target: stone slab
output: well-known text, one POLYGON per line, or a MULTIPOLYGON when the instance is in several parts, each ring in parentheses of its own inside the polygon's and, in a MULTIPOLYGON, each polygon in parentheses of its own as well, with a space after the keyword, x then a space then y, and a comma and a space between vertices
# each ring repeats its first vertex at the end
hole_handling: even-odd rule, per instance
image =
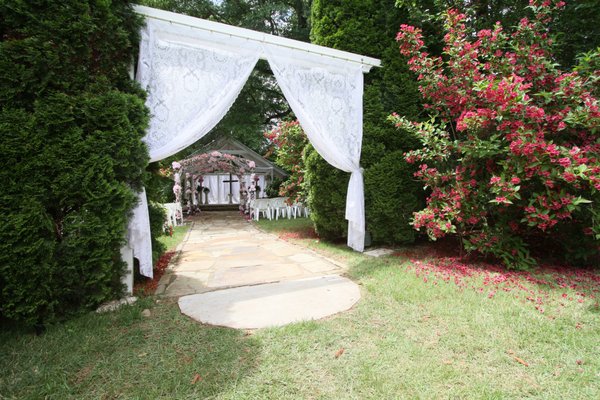
POLYGON ((284 279, 297 278, 302 276, 303 270, 298 266, 294 264, 280 264, 266 265, 243 266, 216 270, 207 285, 212 288, 221 287, 237 286, 246 285, 252 285, 262 283, 279 281, 284 279))
POLYGON ((323 273, 331 271, 338 269, 338 267, 324 260, 317 260, 317 261, 301 263, 302 268, 311 272, 312 273, 323 273))
POLYGON ((298 253, 289 257, 289 259, 295 262, 300 263, 304 263, 317 261, 320 259, 319 258, 307 253, 298 253))
POLYGON ((394 253, 394 250, 390 249, 382 248, 377 248, 379 249, 375 249, 364 252, 363 254, 366 255, 374 257, 379 257, 386 256, 390 255, 394 253))
POLYGON ((178 302, 181 312, 195 320, 203 323, 240 329, 252 329, 281 326, 296 322, 319 319, 350 309, 360 298, 360 288, 349 279, 336 275, 327 276, 228 289, 181 297, 178 302))

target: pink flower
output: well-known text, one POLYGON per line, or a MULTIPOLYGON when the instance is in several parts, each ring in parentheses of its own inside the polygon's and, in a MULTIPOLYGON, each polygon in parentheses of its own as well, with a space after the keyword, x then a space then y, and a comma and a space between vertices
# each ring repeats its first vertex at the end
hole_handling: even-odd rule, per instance
POLYGON ((558 160, 559 165, 560 165, 566 168, 567 166, 568 168, 571 164, 571 160, 568 158, 562 158, 558 160))
POLYGON ((515 185, 518 185, 521 181, 518 177, 514 177, 512 178, 511 179, 511 183, 515 185))
POLYGON ((576 176, 573 174, 569 172, 564 172, 562 176, 568 182, 574 182, 576 180, 576 176))

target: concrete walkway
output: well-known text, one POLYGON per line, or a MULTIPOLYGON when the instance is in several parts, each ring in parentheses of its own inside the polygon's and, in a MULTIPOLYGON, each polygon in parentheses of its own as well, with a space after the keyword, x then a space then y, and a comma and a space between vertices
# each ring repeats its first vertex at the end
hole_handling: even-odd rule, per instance
POLYGON ((179 301, 182 312, 201 322, 238 328, 253 328, 282 325, 290 322, 320 318, 349 308, 359 299, 360 294, 355 284, 339 275, 344 272, 345 267, 328 260, 309 250, 281 240, 276 236, 262 232, 235 211, 204 212, 193 219, 191 228, 180 248, 181 252, 177 265, 161 279, 157 293, 170 297, 181 297, 179 301), (252 310, 256 310, 255 317, 252 316, 252 310), (264 285, 258 289, 255 285, 264 285), (327 304, 326 308, 318 304, 327 304), (217 291, 222 293, 208 293, 217 291))

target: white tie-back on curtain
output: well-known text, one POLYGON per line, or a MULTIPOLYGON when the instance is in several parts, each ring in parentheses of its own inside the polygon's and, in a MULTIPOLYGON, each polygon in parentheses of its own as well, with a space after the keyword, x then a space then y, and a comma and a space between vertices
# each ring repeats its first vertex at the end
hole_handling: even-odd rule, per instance
POLYGON ((348 221, 348 246, 358 251, 363 251, 365 230, 363 176, 360 161, 362 138, 362 113, 363 75, 361 66, 357 64, 353 65, 313 54, 278 48, 266 47, 268 60, 272 70, 283 93, 311 142, 319 154, 330 164, 344 171, 351 173, 347 195, 345 216, 348 221))
MULTIPOLYGON (((144 140, 148 147, 151 162, 161 160, 174 154, 200 139, 212 129, 225 115, 236 99, 257 62, 260 52, 258 46, 241 39, 213 32, 200 30, 156 20, 147 20, 143 29, 137 75, 137 79, 148 94, 146 103, 151 113, 150 126, 144 140)), ((144 276, 152 277, 152 264, 149 219, 145 195, 143 190, 139 195, 139 202, 130 221, 130 230, 129 244, 140 263, 140 271, 144 276)))

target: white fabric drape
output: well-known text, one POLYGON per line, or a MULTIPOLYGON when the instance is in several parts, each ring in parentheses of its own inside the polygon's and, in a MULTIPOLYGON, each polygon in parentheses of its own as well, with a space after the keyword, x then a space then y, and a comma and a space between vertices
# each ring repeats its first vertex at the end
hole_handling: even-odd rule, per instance
POLYGON ((205 178, 204 185, 209 188, 208 199, 209 197, 209 204, 219 204, 220 200, 219 189, 218 175, 206 175, 205 178))
MULTIPOLYGON (((172 155, 198 140, 211 130, 224 116, 234 102, 261 54, 266 54, 280 87, 315 148, 327 162, 338 168, 351 173, 345 215, 349 222, 348 245, 358 251, 362 251, 364 244, 364 196, 362 172, 359 164, 362 139, 362 102, 363 80, 361 65, 268 44, 262 44, 223 34, 147 18, 142 34, 137 79, 148 94, 146 103, 152 115, 149 129, 144 140, 148 147, 151 161, 157 161, 172 155)), ((142 275, 152 277, 150 231, 146 197, 143 190, 129 225, 129 244, 139 262, 142 275)), ((211 201, 215 197, 211 190, 211 201)))
POLYGON ((140 267, 140 273, 145 276, 153 278, 152 259, 152 248, 150 234, 149 216, 148 211, 148 205, 145 190, 144 188, 138 195, 138 202, 129 221, 128 232, 128 242, 133 252, 133 256, 138 259, 140 267))
POLYGON ((150 19, 142 32, 142 45, 138 67, 138 80, 144 89, 148 89, 148 97, 146 103, 151 112, 152 116, 148 133, 144 139, 149 148, 151 162, 161 160, 174 154, 195 142, 211 130, 223 117, 232 105, 243 87, 258 60, 259 49, 245 41, 221 34, 200 30, 150 19))
MULTIPOLYGON (((204 176, 203 185, 209 188, 209 204, 229 204, 229 199, 228 195, 229 191, 229 184, 223 181, 229 180, 229 174, 215 174, 213 175, 208 175, 204 176)), ((239 183, 235 182, 233 185, 233 203, 239 204, 239 183)), ((263 190, 265 183, 265 179, 264 175, 259 175, 258 185, 262 188, 259 197, 263 197, 263 190)), ((251 174, 246 174, 243 178, 247 188, 249 188, 252 182, 251 174)), ((232 176, 234 180, 238 180, 238 176, 232 176)))
MULTIPOLYGON (((200 139, 222 119, 234 102, 258 60, 259 49, 243 40, 225 35, 150 19, 142 30, 142 35, 137 79, 148 92, 146 103, 151 113, 150 126, 144 140, 148 147, 151 162, 160 160, 174 154, 200 139)), ((140 192, 137 206, 130 221, 129 245, 140 262, 140 272, 147 277, 153 277, 152 266, 149 219, 145 192, 140 192), (134 235, 133 232, 146 232, 145 236, 134 235)))
POLYGON ((328 163, 351 174, 348 188, 345 217, 349 221, 348 230, 348 246, 363 252, 365 229, 363 176, 360 161, 362 138, 362 110, 363 76, 361 66, 336 61, 312 54, 300 54, 296 51, 267 48, 267 59, 283 93, 311 142, 317 151, 328 163))

